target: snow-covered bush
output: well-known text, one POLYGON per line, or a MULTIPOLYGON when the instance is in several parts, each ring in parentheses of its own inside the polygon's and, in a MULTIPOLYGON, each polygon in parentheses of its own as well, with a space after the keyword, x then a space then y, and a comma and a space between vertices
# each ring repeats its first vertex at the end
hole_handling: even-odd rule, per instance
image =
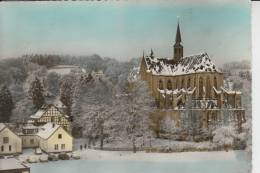
POLYGON ((235 138, 236 138, 237 134, 235 128, 232 126, 223 126, 218 128, 214 131, 213 132, 213 143, 214 143, 221 148, 224 147, 226 149, 233 146, 235 138))

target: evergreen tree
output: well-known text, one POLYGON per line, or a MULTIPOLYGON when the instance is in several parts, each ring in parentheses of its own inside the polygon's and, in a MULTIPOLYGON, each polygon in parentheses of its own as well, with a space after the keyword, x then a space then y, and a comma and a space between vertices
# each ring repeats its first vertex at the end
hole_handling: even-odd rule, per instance
POLYGON ((60 92, 60 100, 66 107, 66 112, 68 116, 72 116, 71 115, 73 100, 73 87, 70 83, 66 82, 62 82, 64 83, 61 83, 60 92))
POLYGON ((12 111, 14 107, 14 102, 13 104, 12 96, 8 88, 4 85, 1 89, 0 94, 0 121, 7 122, 9 121, 11 114, 12 116, 12 111))
POLYGON ((34 81, 30 84, 29 94, 32 100, 35 107, 35 108, 40 109, 45 102, 43 94, 43 88, 41 83, 39 79, 36 77, 34 81))

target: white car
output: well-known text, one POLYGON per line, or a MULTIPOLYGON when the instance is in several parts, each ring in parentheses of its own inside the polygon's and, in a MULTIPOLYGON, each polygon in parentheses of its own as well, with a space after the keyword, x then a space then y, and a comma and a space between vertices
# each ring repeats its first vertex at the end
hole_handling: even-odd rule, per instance
POLYGON ((80 155, 75 153, 72 153, 71 156, 72 158, 77 160, 80 159, 80 155))
POLYGON ((32 155, 33 156, 28 156, 27 161, 30 163, 37 163, 38 162, 38 158, 36 156, 32 155))
POLYGON ((35 150, 35 154, 40 155, 42 154, 42 150, 40 148, 36 148, 35 150))
POLYGON ((39 161, 42 162, 48 162, 48 156, 46 155, 42 155, 41 157, 40 155, 39 161))

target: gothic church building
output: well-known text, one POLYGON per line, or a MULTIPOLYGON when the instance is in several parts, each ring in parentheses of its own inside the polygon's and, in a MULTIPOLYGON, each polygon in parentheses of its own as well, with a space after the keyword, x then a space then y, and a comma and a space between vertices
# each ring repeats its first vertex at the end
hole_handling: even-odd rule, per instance
POLYGON ((192 112, 196 112, 200 115, 199 122, 199 126, 206 129, 213 125, 227 123, 223 121, 231 121, 236 123, 238 128, 241 128, 241 124, 245 121, 244 110, 241 103, 241 92, 228 89, 224 87, 224 78, 223 74, 212 61, 208 54, 206 53, 184 57, 184 48, 182 44, 181 33, 179 23, 178 23, 175 41, 173 48, 173 57, 169 59, 155 57, 153 51, 147 56, 143 55, 141 60, 139 73, 141 80, 147 81, 151 94, 155 99, 162 116, 169 115, 177 122, 177 126, 179 126, 183 112, 188 110, 192 112), (231 112, 228 114, 224 113, 226 112, 231 112))

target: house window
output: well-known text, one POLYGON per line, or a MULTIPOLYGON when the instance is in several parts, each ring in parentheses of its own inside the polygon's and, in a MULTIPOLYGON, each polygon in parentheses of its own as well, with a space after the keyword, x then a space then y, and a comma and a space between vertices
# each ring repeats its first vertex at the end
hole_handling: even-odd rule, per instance
POLYGON ((34 144, 34 139, 30 139, 30 144, 34 144))
POLYGON ((61 149, 65 150, 63 149, 65 149, 65 144, 61 144, 61 149))
POLYGON ((5 144, 9 143, 9 137, 3 137, 3 143, 5 144))
POLYGON ((9 146, 9 151, 13 150, 12 149, 12 146, 10 144, 9 146))
POLYGON ((2 153, 4 150, 4 146, 2 144, 1 149, 2 153))
POLYGON ((55 150, 58 150, 58 144, 55 144, 54 147, 55 150))
POLYGON ((58 139, 62 139, 62 134, 58 134, 58 139))

